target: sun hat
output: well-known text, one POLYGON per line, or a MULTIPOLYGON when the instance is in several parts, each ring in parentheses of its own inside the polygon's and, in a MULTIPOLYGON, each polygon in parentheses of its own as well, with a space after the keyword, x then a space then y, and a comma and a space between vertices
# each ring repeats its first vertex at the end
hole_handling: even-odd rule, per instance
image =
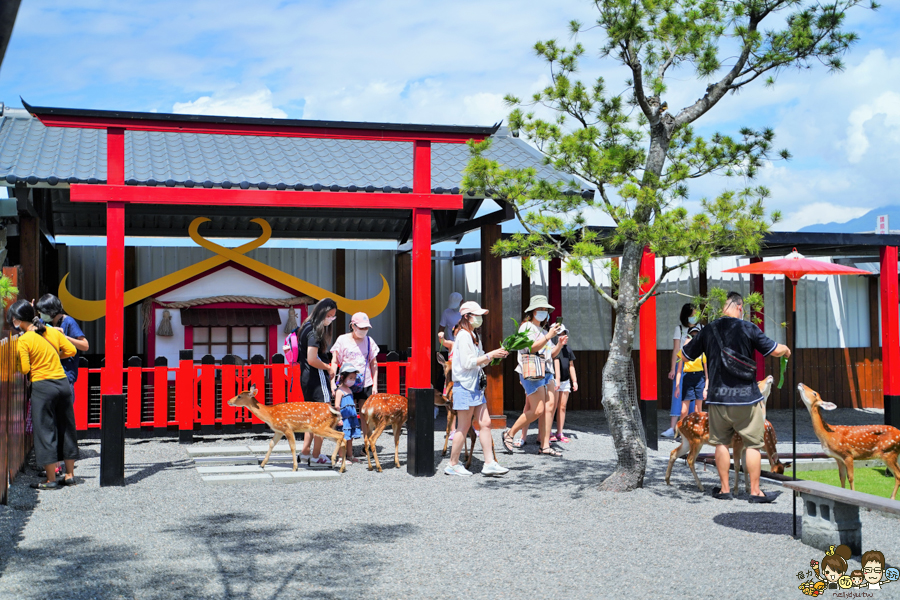
POLYGON ((547 297, 544 295, 536 295, 531 297, 530 303, 524 312, 527 313, 531 312, 539 308, 546 308, 550 311, 556 310, 554 309, 556 308, 549 304, 547 297))
POLYGON ((489 311, 480 307, 478 303, 474 301, 468 301, 461 305, 459 310, 461 317, 468 314, 479 315, 483 315, 488 313, 489 311))
POLYGON ((452 306, 460 304, 463 298, 462 294, 458 292, 452 292, 449 296, 448 300, 448 304, 452 306))
POLYGON ((565 325, 561 324, 560 323, 560 328, 558 332, 559 335, 561 335, 568 332, 569 331, 567 327, 565 325))
POLYGON ((353 314, 351 318, 351 324, 356 326, 360 328, 372 328, 368 317, 366 313, 362 312, 358 312, 353 314))
POLYGON ((354 365, 346 361, 342 366, 340 370, 340 374, 342 375, 346 373, 359 373, 358 368, 354 365))

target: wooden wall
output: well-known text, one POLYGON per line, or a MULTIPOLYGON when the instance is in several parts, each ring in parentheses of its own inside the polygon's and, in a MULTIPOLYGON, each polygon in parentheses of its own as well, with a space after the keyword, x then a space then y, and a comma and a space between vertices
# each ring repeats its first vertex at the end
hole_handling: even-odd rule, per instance
MULTIPOLYGON (((883 408, 881 357, 881 348, 821 348, 821 349, 797 349, 791 358, 797 364, 797 380, 817 391, 827 400, 833 402, 840 408, 883 408)), ((569 397, 568 410, 601 410, 602 391, 601 387, 602 371, 609 351, 577 351, 575 364, 580 390, 569 397)), ((514 370, 516 363, 514 359, 504 360, 504 410, 521 410, 524 405, 524 391, 514 370)), ((671 350, 658 350, 658 371, 659 408, 670 409, 672 384, 667 376, 671 354, 671 350)), ((775 409, 790 408, 791 391, 789 362, 783 389, 773 391, 767 406, 775 409)), ((770 357, 766 359, 766 373, 775 376, 777 385, 779 370, 779 359, 770 357)), ((639 354, 636 350, 633 354, 636 382, 640 377, 639 354)))

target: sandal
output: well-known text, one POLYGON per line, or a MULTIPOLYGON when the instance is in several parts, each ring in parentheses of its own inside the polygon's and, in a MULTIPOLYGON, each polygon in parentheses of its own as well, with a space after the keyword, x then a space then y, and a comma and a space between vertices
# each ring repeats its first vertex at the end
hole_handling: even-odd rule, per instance
POLYGON ((552 434, 554 435, 551 435, 549 441, 552 443, 556 443, 560 441, 556 434, 552 434))
POLYGON ((568 443, 570 442, 570 438, 561 433, 560 433, 556 436, 558 440, 558 441, 564 443, 568 443))
POLYGON ((556 450, 551 447, 539 449, 538 454, 557 457, 561 457, 562 453, 556 450))
POLYGON ((61 488, 60 484, 56 481, 46 481, 42 482, 29 484, 31 488, 39 490, 57 490, 61 488))
POLYGON ((513 448, 517 447, 512 437, 509 433, 508 428, 503 434, 502 438, 502 442, 505 450, 507 454, 513 454, 513 448))

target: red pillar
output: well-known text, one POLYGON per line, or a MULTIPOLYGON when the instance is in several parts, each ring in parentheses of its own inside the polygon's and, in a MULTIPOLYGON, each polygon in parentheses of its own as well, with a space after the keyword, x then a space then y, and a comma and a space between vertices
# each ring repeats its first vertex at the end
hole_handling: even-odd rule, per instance
POLYGON ((551 322, 555 321, 557 317, 561 317, 563 313, 562 306, 561 260, 557 257, 550 260, 548 269, 549 287, 548 302, 555 308, 551 315, 551 322))
MULTIPOLYGON (((644 426, 648 447, 658 449, 657 439, 658 435, 657 418, 656 412, 658 396, 657 381, 658 377, 657 358, 657 325, 656 302, 655 297, 649 299, 641 306, 639 315, 640 323, 640 397, 639 405, 644 422, 644 426)), ((642 259, 640 271, 640 276, 642 283, 640 287, 641 294, 645 293, 652 287, 656 280, 655 261, 655 254, 645 247, 642 259)))
POLYGON ((900 299, 898 299, 898 247, 881 247, 880 255, 881 313, 882 333, 882 363, 885 424, 900 428, 900 313, 900 299))
MULTIPOLYGON (((751 277, 751 293, 758 293, 764 296, 764 276, 761 274, 753 274, 751 277)), ((757 380, 762 380, 765 376, 765 369, 764 358, 761 353, 756 352, 757 380)), ((764 310, 754 311, 753 316, 754 321, 759 321, 758 325, 762 331, 765 331, 764 310)), ((762 262, 762 258, 753 256, 750 260, 751 264, 762 262)))
MULTIPOLYGON (((412 210, 412 235, 411 280, 412 288, 411 313, 412 328, 411 335, 412 349, 411 366, 407 380, 409 412, 407 422, 407 472, 415 476, 434 476, 434 425, 432 380, 431 375, 433 331, 431 317, 432 304, 431 253, 431 210, 426 208, 412 210)), ((413 191, 417 193, 431 193, 431 141, 416 140, 414 144, 413 163, 413 191)))
MULTIPOLYGON (((122 394, 123 384, 124 350, 124 271, 125 267, 124 220, 124 202, 107 202, 106 294, 105 335, 105 365, 101 382, 103 394, 122 394)), ((124 130, 119 128, 109 128, 107 134, 107 184, 124 184, 124 130)))

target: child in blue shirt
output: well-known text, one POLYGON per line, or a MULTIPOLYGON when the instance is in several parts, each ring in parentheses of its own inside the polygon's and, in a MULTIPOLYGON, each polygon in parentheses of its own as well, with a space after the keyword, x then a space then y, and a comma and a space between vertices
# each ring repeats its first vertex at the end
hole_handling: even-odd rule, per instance
POLYGON ((356 382, 358 373, 357 367, 347 362, 342 367, 337 380, 338 386, 335 392, 334 407, 340 411, 343 419, 343 433, 346 443, 344 449, 344 460, 353 463, 359 462, 353 457, 352 439, 358 439, 362 437, 359 420, 351 387, 356 382))

